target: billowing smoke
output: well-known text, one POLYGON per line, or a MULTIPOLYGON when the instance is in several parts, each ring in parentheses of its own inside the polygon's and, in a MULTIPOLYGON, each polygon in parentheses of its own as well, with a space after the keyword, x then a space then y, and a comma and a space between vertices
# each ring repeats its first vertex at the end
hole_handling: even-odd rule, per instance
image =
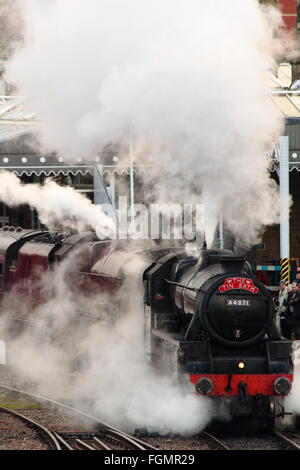
POLYGON ((210 242, 220 214, 231 231, 241 243, 255 243, 264 226, 278 222, 278 203, 276 186, 269 177, 266 153, 280 134, 282 123, 268 96, 268 69, 275 66, 275 60, 288 45, 282 39, 280 13, 272 7, 262 9, 255 0, 189 0, 188 4, 183 0, 132 0, 128 3, 121 0, 54 0, 50 2, 39 0, 22 0, 19 5, 23 12, 26 31, 24 48, 15 55, 8 68, 9 79, 17 84, 20 94, 31 98, 31 107, 42 121, 41 140, 43 147, 61 152, 67 160, 79 155, 87 159, 109 144, 121 143, 126 148, 130 131, 133 137, 136 164, 151 163, 156 174, 164 174, 163 183, 150 186, 157 200, 184 203, 205 202, 207 238, 210 242))
POLYGON ((94 228, 100 238, 113 235, 115 229, 113 221, 102 211, 101 206, 92 204, 90 200, 83 196, 74 189, 70 187, 64 187, 57 184, 52 179, 47 179, 43 185, 37 184, 23 184, 15 174, 5 171, 0 171, 0 200, 12 208, 23 204, 27 204, 36 209, 38 213, 40 221, 49 228, 72 228, 78 230, 82 230, 87 226, 94 228))
POLYGON ((285 400, 286 411, 295 414, 293 415, 300 415, 300 350, 299 345, 297 340, 293 344, 293 353, 294 375, 293 380, 292 389, 290 393, 285 400))
POLYGON ((143 301, 141 277, 136 275, 145 267, 145 259, 133 254, 127 262, 127 280, 118 295, 111 297, 104 293, 83 295, 76 288, 71 289, 68 274, 79 268, 81 252, 77 249, 76 252, 44 277, 38 287, 39 295, 43 297, 43 303, 34 308, 31 302, 12 293, 5 297, 0 318, 0 337, 8 342, 8 364, 10 371, 22 387, 29 383, 30 389, 54 398, 71 400, 78 407, 96 415, 110 424, 132 432, 137 428, 144 428, 164 434, 169 432, 187 434, 199 431, 204 427, 212 416, 213 411, 208 400, 195 395, 192 384, 180 386, 173 383, 172 378, 154 371, 146 361, 144 346, 143 301), (117 301, 122 307, 116 315, 115 306, 117 301))

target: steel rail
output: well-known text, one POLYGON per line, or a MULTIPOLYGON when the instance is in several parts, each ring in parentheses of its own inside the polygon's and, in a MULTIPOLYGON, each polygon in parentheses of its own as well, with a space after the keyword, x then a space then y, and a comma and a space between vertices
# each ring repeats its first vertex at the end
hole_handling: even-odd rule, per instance
POLYGON ((233 450, 229 447, 219 439, 213 435, 203 430, 202 435, 207 436, 210 440, 214 441, 214 443, 218 444, 224 450, 233 450))
MULTIPOLYGON (((139 443, 140 444, 144 447, 145 447, 146 450, 158 450, 158 448, 146 442, 141 440, 138 438, 134 436, 133 438, 135 442, 139 443)), ((131 436, 130 436, 131 438, 133 437, 131 436)))
POLYGON ((39 402, 44 402, 49 403, 54 406, 68 411, 76 415, 76 414, 88 419, 98 425, 104 430, 114 432, 120 436, 124 437, 125 440, 133 442, 137 444, 135 448, 140 448, 140 450, 144 450, 149 449, 155 450, 156 448, 122 431, 116 428, 111 426, 107 423, 94 416, 66 404, 41 395, 29 392, 12 387, 5 384, 0 383, 0 388, 9 391, 32 398, 39 402))
POLYGON ((127 445, 129 448, 139 450, 146 450, 146 447, 137 442, 135 439, 121 432, 114 430, 108 430, 108 434, 113 437, 118 441, 127 445))
POLYGON ((91 450, 95 451, 96 449, 90 445, 80 439, 75 439, 75 441, 80 448, 86 450, 91 450))
POLYGON ((15 411, 5 407, 1 406, 0 409, 1 412, 10 414, 16 417, 25 422, 25 424, 30 425, 38 429, 38 431, 44 433, 42 434, 46 434, 47 437, 54 446, 56 450, 62 450, 60 444, 57 439, 54 433, 39 423, 15 411))
POLYGON ((300 450, 300 445, 299 445, 295 442, 280 432, 273 430, 273 434, 280 440, 286 444, 287 444, 293 448, 295 450, 300 450))
POLYGON ((68 450, 74 450, 72 446, 58 433, 55 431, 51 431, 52 433, 61 444, 68 450))
POLYGON ((113 450, 101 440, 98 438, 94 436, 93 439, 95 442, 96 447, 100 450, 113 450))
MULTIPOLYGON (((277 440, 278 441, 287 445, 295 450, 300 450, 300 445, 299 445, 289 438, 283 434, 277 431, 273 430, 267 437, 269 437, 273 435, 277 440)), ((234 446, 230 447, 226 444, 220 439, 217 438, 213 435, 207 432, 203 432, 202 435, 206 435, 207 436, 212 440, 216 442, 219 445, 226 450, 235 450, 234 446)))

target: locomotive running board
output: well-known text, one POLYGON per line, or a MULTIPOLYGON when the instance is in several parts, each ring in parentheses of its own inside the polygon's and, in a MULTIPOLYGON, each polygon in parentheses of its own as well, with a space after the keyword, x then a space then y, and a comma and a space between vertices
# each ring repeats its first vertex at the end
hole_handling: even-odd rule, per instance
POLYGON ((160 355, 160 359, 162 367, 166 367, 165 372, 171 375, 176 382, 179 376, 178 375, 178 351, 180 346, 180 342, 171 336, 167 333, 161 330, 157 329, 152 329, 151 336, 153 341, 157 340, 160 341, 160 348, 161 352, 160 355))
POLYGON ((292 351, 293 349, 292 356, 293 364, 296 365, 300 363, 300 341, 298 340, 294 340, 292 346, 292 351))
POLYGON ((170 335, 162 331, 163 330, 152 329, 152 335, 157 337, 161 339, 166 342, 170 343, 178 347, 178 349, 180 345, 180 341, 179 341, 174 338, 170 337, 170 335))

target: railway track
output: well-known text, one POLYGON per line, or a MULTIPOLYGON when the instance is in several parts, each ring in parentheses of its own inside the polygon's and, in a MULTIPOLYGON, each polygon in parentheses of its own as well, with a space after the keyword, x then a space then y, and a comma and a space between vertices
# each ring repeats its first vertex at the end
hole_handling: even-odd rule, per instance
POLYGON ((52 449, 61 450, 61 449, 74 450, 112 450, 116 449, 153 450, 157 450, 155 447, 139 439, 111 426, 98 418, 66 404, 49 398, 12 387, 5 384, 0 384, 0 389, 17 395, 23 398, 29 398, 35 402, 42 403, 58 410, 70 413, 74 417, 78 417, 90 423, 95 430, 91 431, 68 432, 63 432, 59 430, 45 427, 27 417, 5 407, 2 407, 3 412, 9 413, 15 416, 34 427, 46 437, 52 449))
POLYGON ((223 442, 217 437, 210 433, 204 431, 201 433, 201 437, 203 437, 208 440, 208 443, 211 449, 211 446, 213 450, 232 450, 223 442))
MULTIPOLYGON (((146 443, 142 443, 142 441, 138 441, 134 438, 115 431, 106 430, 101 432, 97 431, 96 433, 68 432, 58 432, 54 431, 53 433, 63 448, 69 450, 109 450, 109 451, 117 449, 131 450, 150 450, 150 448, 146 443)), ((153 450, 154 446, 150 446, 153 450)))
POLYGON ((61 450, 61 446, 54 433, 52 432, 41 424, 31 419, 20 413, 1 406, 0 408, 0 412, 8 414, 22 421, 26 425, 35 430, 37 434, 42 441, 47 443, 49 449, 57 450, 61 450))
MULTIPOLYGON (((276 431, 270 431, 272 432, 259 436, 251 437, 237 436, 216 436, 210 433, 204 432, 201 434, 210 440, 213 449, 228 450, 300 450, 300 443, 295 441, 295 436, 293 438, 289 435, 276 431)), ((300 436, 298 434, 298 439, 300 440, 300 436)))
MULTIPOLYGON (((277 431, 273 431, 273 433, 280 441, 284 443, 292 449, 295 450, 300 450, 300 446, 298 441, 298 443, 290 437, 287 435, 277 431)), ((298 440, 300 439, 298 435, 298 440)))
MULTIPOLYGON (((38 420, 32 419, 19 412, 10 409, 4 406, 0 407, 0 413, 6 413, 20 420, 30 428, 35 430, 38 438, 46 444, 49 449, 58 450, 104 450, 109 451, 122 449, 123 450, 159 450, 156 446, 137 438, 109 425, 98 418, 83 411, 56 400, 22 390, 0 383, 0 389, 23 398, 29 398, 33 401, 72 415, 74 417, 83 419, 90 424, 89 428, 87 425, 82 429, 60 429, 54 425, 49 426, 41 424, 38 420)), ((210 450, 300 450, 300 435, 295 432, 284 433, 275 431, 259 436, 253 437, 234 436, 214 434, 204 431, 199 436, 199 440, 205 443, 210 450)), ((162 451, 164 447, 163 442, 159 447, 162 451)))

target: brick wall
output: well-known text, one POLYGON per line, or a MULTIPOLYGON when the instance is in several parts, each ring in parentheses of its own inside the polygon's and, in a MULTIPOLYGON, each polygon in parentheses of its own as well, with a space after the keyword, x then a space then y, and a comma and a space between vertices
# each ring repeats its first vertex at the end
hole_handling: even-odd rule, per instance
MULTIPOLYGON (((290 174, 290 193, 293 199, 293 204, 290 215, 290 258, 300 258, 300 173, 294 170, 290 174)), ((251 252, 251 259, 258 264, 263 264, 277 262, 280 258, 280 228, 278 224, 267 229, 263 237, 263 243, 265 243, 266 250, 251 252)), ((273 174, 274 178, 277 177, 273 174)))

